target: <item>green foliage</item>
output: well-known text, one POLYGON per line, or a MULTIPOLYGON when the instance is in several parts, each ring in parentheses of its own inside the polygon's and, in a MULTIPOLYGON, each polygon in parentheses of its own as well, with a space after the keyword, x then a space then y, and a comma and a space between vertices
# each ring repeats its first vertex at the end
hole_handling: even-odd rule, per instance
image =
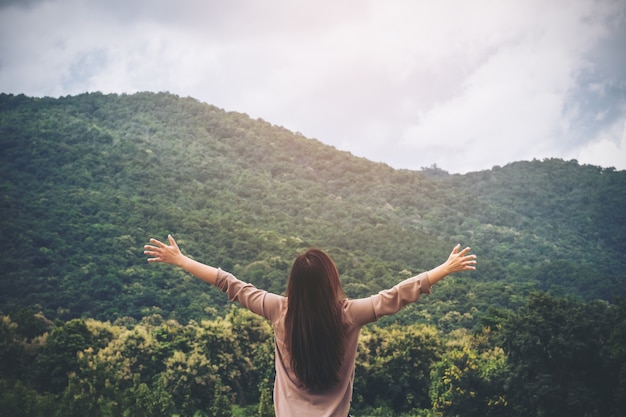
MULTIPOLYGON (((360 340, 356 366, 352 412, 357 415, 402 417, 567 415, 618 417, 626 412, 626 302, 585 302, 536 294, 517 312, 494 311, 477 331, 459 329, 443 334, 431 326, 414 324, 365 327, 360 340)), ((273 355, 271 330, 267 324, 246 310, 234 307, 226 317, 185 324, 152 315, 137 323, 112 324, 91 319, 59 322, 48 332, 31 340, 24 340, 9 316, 1 316, 2 331, 1 345, 11 354, 0 357, 0 405, 9 415, 40 416, 224 416, 255 417, 272 415, 273 355), (64 378, 60 378, 62 363, 66 366, 64 378), (50 366, 56 358, 60 367, 50 366), (8 366, 10 362, 19 362, 19 366, 8 366)))
POLYGON ((559 299, 538 292, 530 298, 529 303, 516 314, 505 320, 502 325, 501 343, 508 355, 510 369, 506 395, 511 409, 510 415, 520 416, 535 415, 599 416, 619 416, 626 412, 624 397, 624 343, 626 336, 624 323, 626 318, 623 302, 616 306, 599 301, 582 303, 569 299, 559 299))
POLYGON ((147 265, 142 250, 149 237, 163 238, 172 232, 185 252, 273 292, 283 293, 290 264, 298 253, 313 245, 327 250, 336 262, 349 297, 365 297, 440 263, 456 242, 470 245, 479 257, 478 271, 448 278, 435 286, 433 295, 364 331, 356 371, 354 408, 363 416, 556 415, 618 416, 626 414, 626 305, 619 297, 626 295, 626 172, 553 159, 520 162, 464 175, 450 175, 435 166, 418 171, 397 170, 350 155, 261 120, 169 94, 106 95, 97 93, 54 99, 0 94, 0 314, 0 409, 11 415, 115 416, 132 415, 270 415, 274 356, 271 332, 266 322, 243 310, 229 307, 223 294, 180 271, 163 265, 147 265), (531 296, 537 288, 549 294, 531 296))
POLYGON ((46 417, 50 416, 50 410, 56 409, 56 397, 50 394, 41 394, 31 387, 27 386, 19 379, 13 384, 4 379, 0 378, 0 408, 2 415, 17 417, 46 417))
POLYGON ((54 329, 47 338, 41 354, 37 356, 34 379, 39 385, 42 390, 57 393, 61 393, 68 383, 68 375, 75 372, 79 369, 79 365, 77 353, 93 346, 99 345, 83 320, 72 320, 54 329))
POLYGON ((166 390, 164 385, 160 381, 150 386, 144 382, 140 382, 140 376, 136 373, 133 377, 133 386, 124 393, 123 400, 124 406, 123 417, 134 417, 171 416, 175 410, 175 406, 171 393, 166 390))
POLYGON ((392 410, 405 411, 415 408, 429 408, 428 388, 430 384, 430 368, 438 359, 441 353, 439 336, 433 327, 415 325, 402 327, 395 325, 384 328, 374 327, 370 330, 364 330, 359 341, 358 364, 355 373, 355 407, 366 405, 383 406, 392 410))
POLYGON ((489 307, 517 308, 528 293, 536 288, 593 299, 624 295, 626 232, 626 172, 556 160, 521 162, 465 175, 449 175, 434 166, 418 172, 394 169, 356 157, 257 119, 171 94, 104 95, 97 93, 54 99, 0 94, 0 228, 4 234, 0 244, 0 310, 11 315, 13 306, 24 306, 54 319, 93 317, 104 321, 157 314, 183 322, 223 315, 226 301, 222 295, 170 268, 146 265, 141 248, 151 236, 162 238, 171 231, 187 253, 237 274, 259 286, 278 293, 284 290, 288 268, 297 253, 313 245, 327 249, 339 265, 346 291, 350 297, 365 296, 396 283, 403 270, 416 273, 436 265, 457 241, 469 244, 480 257, 480 270, 439 289, 438 297, 425 300, 429 315, 408 311, 397 318, 402 322, 421 322, 446 328, 472 327, 489 307))
POLYGON ((258 412, 257 417, 274 417, 274 407, 272 399, 271 387, 267 378, 260 384, 260 396, 259 401, 258 412))
POLYGON ((506 379, 506 355, 502 348, 485 342, 484 336, 471 337, 466 335, 456 334, 448 344, 447 348, 440 361, 432 367, 430 392, 433 408, 444 415, 485 417, 494 416, 509 416, 503 385, 506 379))
POLYGON ((223 387, 219 379, 215 386, 215 390, 211 407, 210 417, 232 417, 232 407, 231 403, 228 399, 224 392, 223 387))

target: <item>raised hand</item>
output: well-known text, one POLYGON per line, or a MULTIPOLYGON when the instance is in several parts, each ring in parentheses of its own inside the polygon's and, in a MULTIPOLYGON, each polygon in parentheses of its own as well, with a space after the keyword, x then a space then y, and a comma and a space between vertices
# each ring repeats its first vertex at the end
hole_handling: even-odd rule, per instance
POLYGON ((451 273, 468 270, 475 270, 477 261, 476 260, 476 255, 468 255, 471 249, 469 246, 460 251, 461 244, 457 244, 453 249, 448 258, 446 264, 449 270, 449 273, 451 273))
POLYGON ((184 257, 176 242, 172 236, 168 234, 168 238, 170 245, 163 243, 153 238, 149 239, 152 245, 144 245, 144 254, 150 257, 146 260, 149 262, 161 262, 174 265, 181 265, 184 257))

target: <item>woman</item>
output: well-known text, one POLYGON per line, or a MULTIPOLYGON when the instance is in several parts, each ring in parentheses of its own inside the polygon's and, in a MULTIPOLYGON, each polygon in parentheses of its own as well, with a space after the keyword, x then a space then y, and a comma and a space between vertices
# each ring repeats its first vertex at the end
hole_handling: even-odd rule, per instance
POLYGON ((433 269, 403 281, 392 288, 367 298, 348 300, 342 291, 338 272, 331 258, 320 250, 311 249, 297 257, 290 272, 286 296, 277 295, 257 288, 220 269, 200 263, 183 255, 173 237, 169 235, 169 245, 152 238, 144 248, 149 262, 161 262, 177 266, 228 294, 229 299, 268 319, 273 325, 275 337, 275 369, 274 404, 277 417, 344 417, 348 415, 352 396, 352 387, 358 338, 361 327, 386 315, 396 313, 406 304, 416 301, 422 293, 430 293, 430 287, 450 273, 475 269, 476 255, 469 255, 470 247, 460 250, 460 244, 454 248, 445 262, 433 269))

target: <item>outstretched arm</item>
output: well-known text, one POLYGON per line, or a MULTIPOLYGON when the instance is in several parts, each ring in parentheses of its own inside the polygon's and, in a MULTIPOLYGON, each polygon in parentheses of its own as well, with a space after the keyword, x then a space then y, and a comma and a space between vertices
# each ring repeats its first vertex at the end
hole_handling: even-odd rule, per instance
POLYGON ((446 276, 453 273, 468 270, 476 270, 476 255, 468 255, 471 247, 467 247, 460 251, 460 243, 454 247, 454 248, 446 261, 437 267, 434 268, 428 272, 428 279, 431 286, 446 276))
POLYGON ((144 254, 149 255, 148 262, 160 262, 174 265, 180 267, 191 274, 208 283, 216 285, 218 269, 211 266, 200 263, 186 256, 182 253, 173 237, 168 235, 170 246, 151 237, 150 241, 151 245, 145 245, 144 250, 144 254))

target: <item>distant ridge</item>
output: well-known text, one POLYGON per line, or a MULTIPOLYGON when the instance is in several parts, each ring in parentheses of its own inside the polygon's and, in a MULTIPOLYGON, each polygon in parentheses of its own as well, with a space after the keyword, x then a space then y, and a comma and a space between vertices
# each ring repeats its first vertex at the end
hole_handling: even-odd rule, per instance
POLYGON ((24 305, 53 319, 86 316, 107 320, 128 316, 137 318, 154 313, 182 320, 197 319, 218 313, 226 303, 220 293, 172 269, 146 264, 141 249, 148 238, 174 233, 186 253, 224 268, 264 288, 281 293, 292 258, 308 246, 324 247, 336 259, 348 296, 366 296, 396 282, 399 277, 422 271, 442 261, 455 243, 469 244, 480 258, 479 270, 446 280, 439 288, 437 300, 425 300, 430 316, 409 308, 399 320, 437 321, 452 311, 467 315, 455 325, 467 326, 491 306, 515 308, 528 293, 536 289, 588 299, 624 296, 626 284, 626 172, 555 159, 514 163, 464 175, 450 175, 433 167, 419 171, 398 170, 351 155, 267 122, 167 93, 143 93, 127 95, 92 93, 55 99, 0 94, 0 312, 24 305))

